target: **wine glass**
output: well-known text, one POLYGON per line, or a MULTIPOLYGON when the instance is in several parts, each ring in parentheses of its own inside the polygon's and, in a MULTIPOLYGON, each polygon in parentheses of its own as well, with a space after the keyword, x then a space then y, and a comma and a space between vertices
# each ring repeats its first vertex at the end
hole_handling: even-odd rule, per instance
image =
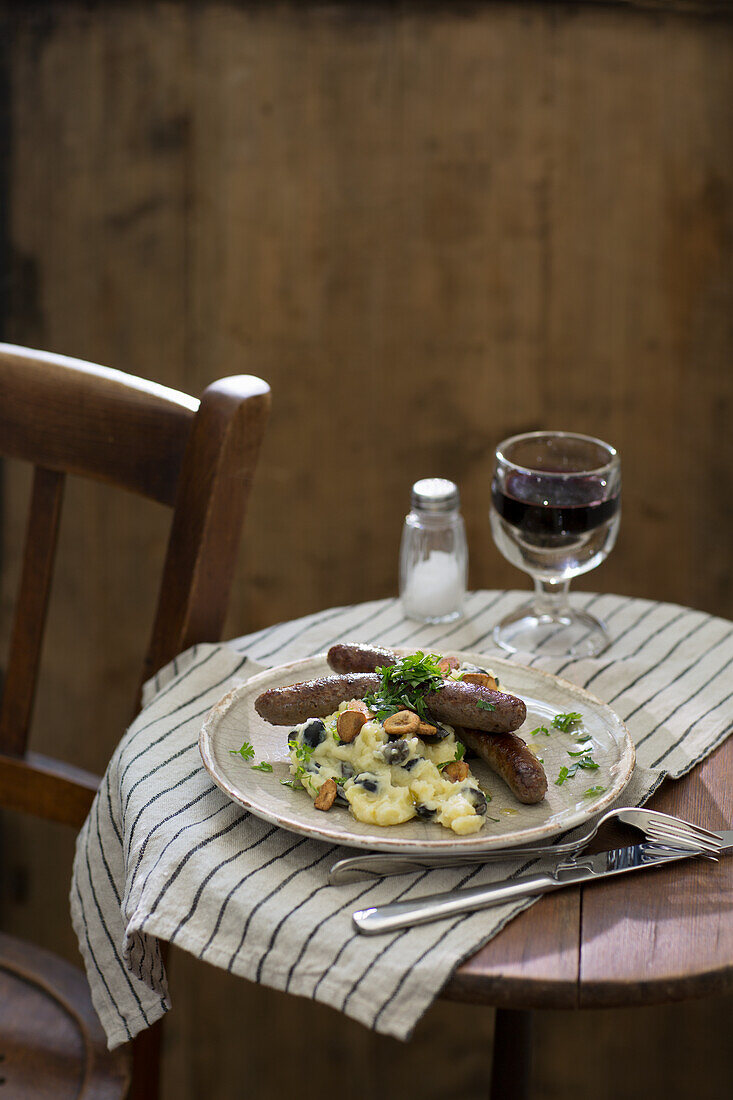
POLYGON ((599 653, 609 642, 606 626, 591 614, 571 608, 568 599, 569 579, 593 569, 605 559, 615 543, 620 520, 621 462, 614 447, 594 437, 559 431, 541 431, 512 436, 497 446, 492 486, 491 525, 494 539, 504 558, 532 576, 536 588, 533 599, 502 620, 494 629, 494 641, 508 652, 527 651, 552 656, 590 657, 599 653))

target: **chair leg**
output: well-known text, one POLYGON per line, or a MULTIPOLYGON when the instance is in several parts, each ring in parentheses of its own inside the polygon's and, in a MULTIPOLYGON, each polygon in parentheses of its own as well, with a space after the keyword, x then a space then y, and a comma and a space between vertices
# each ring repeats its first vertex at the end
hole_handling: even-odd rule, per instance
POLYGON ((490 1092, 490 1100, 529 1100, 531 1083, 532 1039, 532 1015, 529 1010, 496 1009, 493 1056, 490 1092))

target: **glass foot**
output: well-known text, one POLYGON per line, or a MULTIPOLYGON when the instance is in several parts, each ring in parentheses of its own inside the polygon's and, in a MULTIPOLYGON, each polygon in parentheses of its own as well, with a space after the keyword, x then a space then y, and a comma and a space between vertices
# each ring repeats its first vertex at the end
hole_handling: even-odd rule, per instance
POLYGON ((605 649, 610 641, 605 623, 588 613, 566 607, 552 614, 540 611, 531 603, 521 607, 505 618, 494 628, 493 637, 496 644, 507 652, 529 652, 541 656, 594 657, 605 649))

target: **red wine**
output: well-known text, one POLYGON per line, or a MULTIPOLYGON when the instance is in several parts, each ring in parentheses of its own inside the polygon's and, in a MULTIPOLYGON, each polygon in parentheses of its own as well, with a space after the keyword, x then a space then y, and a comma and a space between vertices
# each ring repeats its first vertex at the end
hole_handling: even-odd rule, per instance
POLYGON ((562 482, 536 475, 514 473, 507 476, 503 489, 495 481, 492 487, 492 500, 495 510, 502 519, 516 529, 519 536, 541 545, 543 540, 572 539, 585 534, 611 520, 618 512, 620 501, 619 493, 606 499, 601 498, 605 487, 596 477, 572 478, 562 482), (552 504, 541 503, 545 499, 552 499, 552 504))

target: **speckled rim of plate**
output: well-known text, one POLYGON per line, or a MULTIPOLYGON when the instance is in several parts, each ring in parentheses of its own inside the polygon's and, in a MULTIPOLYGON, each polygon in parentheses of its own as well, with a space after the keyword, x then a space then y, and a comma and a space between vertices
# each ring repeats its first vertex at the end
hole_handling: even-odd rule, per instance
MULTIPOLYGON (((636 754, 628 729, 611 708, 584 689, 547 672, 475 652, 454 651, 458 659, 492 669, 500 676, 501 689, 518 695, 527 701, 528 718, 517 732, 530 744, 542 744, 542 751, 553 758, 553 767, 547 768, 548 792, 545 801, 533 807, 519 804, 503 782, 480 761, 471 758, 471 771, 493 795, 488 810, 506 814, 507 819, 485 824, 481 832, 460 837, 441 826, 415 819, 401 825, 381 827, 356 821, 347 809, 335 808, 327 813, 315 810, 308 794, 282 786, 279 779, 289 777, 285 726, 271 726, 254 711, 254 700, 263 690, 332 673, 323 654, 277 666, 259 673, 226 694, 209 712, 200 733, 199 746, 203 763, 215 783, 230 799, 258 817, 290 831, 336 845, 376 851, 449 855, 496 850, 546 841, 577 826, 607 809, 618 797, 631 778, 636 754), (605 790, 595 798, 579 798, 580 788, 568 781, 559 788, 554 784, 554 765, 574 759, 564 754, 573 737, 554 730, 547 741, 543 735, 529 736, 530 730, 551 720, 552 714, 580 711, 595 747, 593 757, 598 760, 600 735, 609 739, 615 759, 604 753, 599 776, 589 771, 588 778, 596 786, 596 778, 607 778, 605 790), (240 757, 230 753, 246 739, 256 749, 253 763, 267 759, 274 767, 273 773, 256 772, 240 757), (544 700, 543 695, 556 700, 555 706, 544 700)), ((394 649, 404 655, 415 650, 394 649)))

